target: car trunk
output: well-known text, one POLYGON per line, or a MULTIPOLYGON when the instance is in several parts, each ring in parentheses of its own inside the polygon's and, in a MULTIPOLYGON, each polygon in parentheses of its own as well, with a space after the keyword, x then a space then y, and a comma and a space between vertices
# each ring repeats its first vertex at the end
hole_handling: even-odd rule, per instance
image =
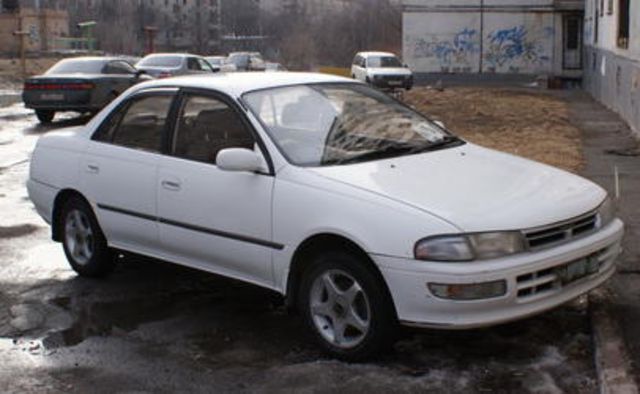
POLYGON ((23 99, 27 107, 64 107, 68 106, 89 104, 91 100, 91 94, 95 86, 90 77, 86 78, 74 76, 42 76, 38 77, 29 78, 24 85, 23 99))

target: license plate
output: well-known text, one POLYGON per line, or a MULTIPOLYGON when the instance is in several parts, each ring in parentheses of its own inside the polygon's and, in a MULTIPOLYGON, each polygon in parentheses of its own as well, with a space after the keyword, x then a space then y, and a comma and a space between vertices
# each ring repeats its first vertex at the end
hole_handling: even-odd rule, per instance
POLYGON ((402 84, 402 81, 389 81, 388 84, 392 86, 398 86, 402 84))
POLYGON ((60 101, 64 100, 64 94, 48 93, 44 93, 40 95, 40 99, 42 100, 51 101, 60 101))
POLYGON ((600 265, 597 256, 589 256, 579 260, 557 269, 556 268, 556 273, 564 285, 578 280, 595 273, 599 271, 600 265))

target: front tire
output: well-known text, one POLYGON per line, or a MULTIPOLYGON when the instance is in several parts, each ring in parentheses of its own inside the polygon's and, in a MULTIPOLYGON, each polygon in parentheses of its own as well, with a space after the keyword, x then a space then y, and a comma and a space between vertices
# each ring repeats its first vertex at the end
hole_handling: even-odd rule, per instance
POLYGON ((360 258, 348 253, 338 251, 325 253, 317 257, 310 268, 303 274, 299 299, 299 308, 319 345, 332 356, 348 361, 358 361, 375 355, 392 345, 396 337, 396 316, 390 298, 384 284, 360 258))
POLYGON ((61 222, 63 234, 62 239, 64 252, 71 266, 80 276, 93 278, 106 276, 115 269, 114 253, 108 246, 106 240, 88 203, 79 197, 73 197, 66 202, 62 213, 61 222))
POLYGON ((40 123, 45 124, 51 123, 55 115, 55 111, 47 110, 36 110, 36 115, 40 123))

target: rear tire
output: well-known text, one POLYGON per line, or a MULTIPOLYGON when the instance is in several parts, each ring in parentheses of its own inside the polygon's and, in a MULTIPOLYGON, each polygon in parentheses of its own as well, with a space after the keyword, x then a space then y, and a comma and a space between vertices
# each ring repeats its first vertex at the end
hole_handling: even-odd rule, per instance
POLYGON ((61 213, 62 241, 65 254, 71 266, 80 276, 96 278, 108 275, 115 267, 114 253, 108 246, 105 238, 94 215, 92 210, 86 201, 79 197, 71 197, 66 203, 61 213))
POLYGON ((36 110, 36 115, 40 123, 45 124, 51 123, 55 115, 55 111, 47 110, 36 110))
POLYGON ((347 361, 357 361, 369 358, 390 347, 396 340, 397 324, 393 305, 384 284, 360 258, 342 251, 331 251, 317 256, 303 275, 298 300, 304 319, 319 345, 332 356, 347 361))

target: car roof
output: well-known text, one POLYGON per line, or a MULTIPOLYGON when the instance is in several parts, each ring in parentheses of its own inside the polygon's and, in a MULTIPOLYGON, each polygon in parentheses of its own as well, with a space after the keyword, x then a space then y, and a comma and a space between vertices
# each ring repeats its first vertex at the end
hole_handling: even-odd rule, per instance
POLYGON ((234 97, 239 97, 248 92, 257 90, 280 87, 295 85, 325 83, 361 83, 350 79, 328 74, 297 72, 263 73, 261 72, 239 72, 237 73, 229 73, 210 75, 197 75, 177 77, 146 82, 136 86, 141 89, 168 87, 186 87, 210 89, 219 91, 234 97))
POLYGON ((201 57, 201 56, 193 54, 187 53, 153 53, 145 56, 144 58, 155 57, 201 57))
POLYGON ((361 52, 357 54, 364 57, 368 57, 377 56, 375 57, 384 56, 389 56, 398 57, 394 53, 388 52, 372 51, 368 51, 370 52, 361 52))

